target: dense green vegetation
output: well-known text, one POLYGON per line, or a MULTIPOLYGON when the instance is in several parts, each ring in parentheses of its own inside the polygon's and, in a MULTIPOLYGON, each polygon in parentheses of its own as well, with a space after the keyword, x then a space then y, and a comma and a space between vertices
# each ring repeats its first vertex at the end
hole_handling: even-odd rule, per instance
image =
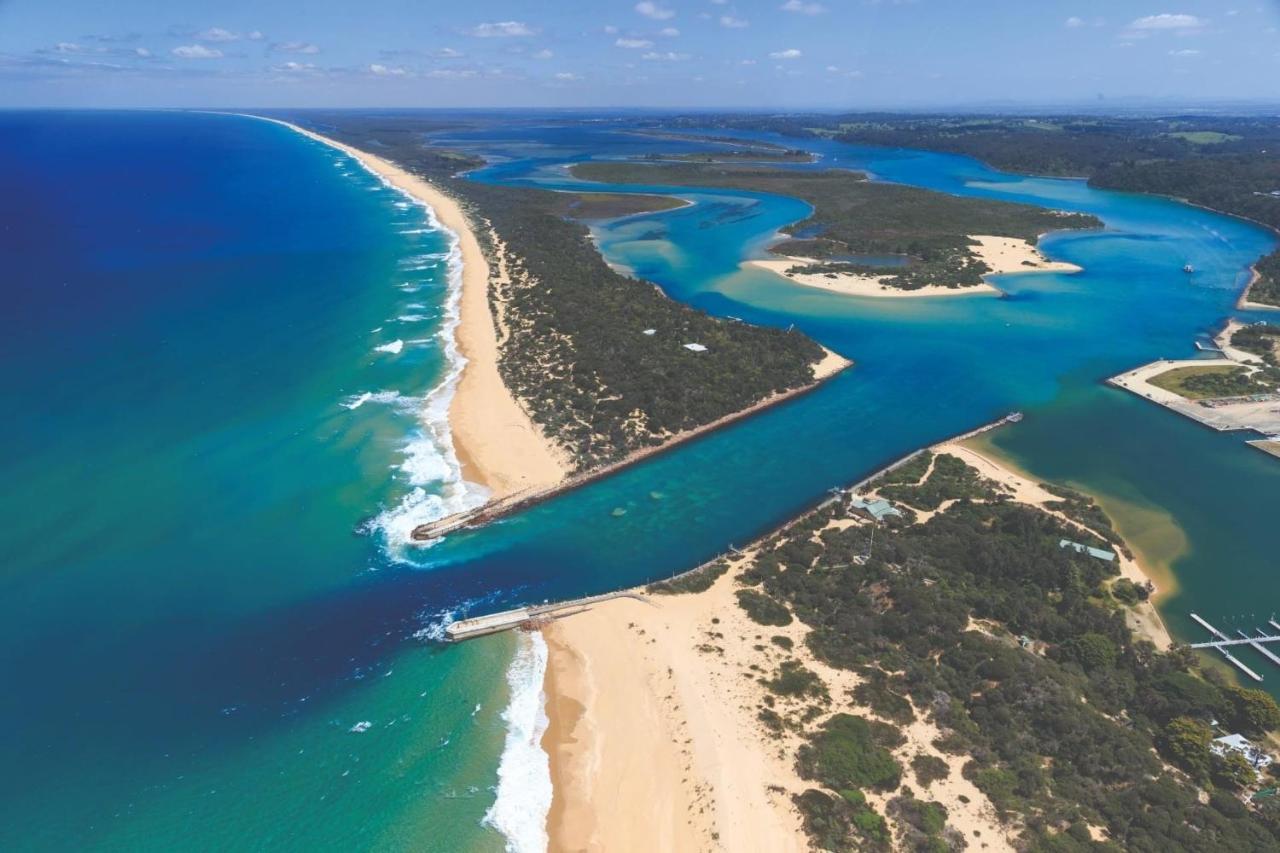
POLYGON ((812 365, 824 356, 821 347, 801 333, 720 320, 668 298, 656 287, 621 274, 607 266, 583 225, 564 217, 581 214, 585 200, 542 190, 496 187, 459 179, 457 173, 481 164, 464 156, 428 147, 422 134, 441 125, 411 114, 360 115, 337 112, 292 117, 327 135, 386 158, 430 180, 464 202, 475 221, 490 223, 507 250, 513 282, 502 294, 508 334, 502 342, 500 364, 502 377, 548 434, 569 450, 581 471, 607 463, 742 410, 773 395, 812 383, 812 365), (687 342, 706 346, 704 353, 684 349, 687 342))
POLYGON ((883 497, 919 510, 936 510, 945 501, 963 498, 978 499, 994 499, 997 494, 994 483, 979 476, 977 471, 953 455, 943 454, 934 457, 932 469, 924 482, 917 485, 891 484, 882 487, 879 492, 883 497))
POLYGON ((637 194, 603 193, 579 193, 557 192, 549 196, 548 211, 567 218, 586 221, 615 218, 643 213, 673 209, 685 205, 682 200, 668 196, 637 194))
MULTIPOLYGON (((882 817, 867 806, 861 790, 896 791, 888 811, 911 849, 946 849, 945 812, 901 788, 903 769, 890 751, 902 741, 896 727, 922 713, 941 730, 935 747, 966 758, 963 772, 1021 834, 1020 848, 1037 851, 1166 850, 1280 850, 1280 808, 1248 805, 1237 794, 1265 785, 1238 758, 1213 756, 1208 742, 1224 730, 1259 738, 1280 726, 1280 709, 1267 693, 1230 684, 1215 670, 1201 670, 1188 648, 1164 653, 1132 634, 1110 593, 1115 566, 1058 546, 1059 538, 1078 538, 1078 532, 1042 511, 1006 500, 976 502, 962 499, 922 524, 882 529, 867 560, 869 526, 827 527, 842 511, 835 505, 820 509, 762 543, 759 555, 741 577, 753 607, 768 599, 811 628, 805 644, 825 664, 857 671, 865 679, 853 696, 860 710, 833 701, 834 716, 810 726, 779 716, 779 724, 807 732, 796 761, 803 776, 821 785, 796 799, 814 841, 827 850, 879 849, 887 843, 882 817), (1104 829, 1110 842, 1093 841, 1089 827, 1104 829)), ((928 504, 929 485, 908 486, 911 470, 891 474, 905 501, 928 504)), ((923 788, 946 774, 937 756, 910 765, 923 788)), ((1072 514, 1092 518, 1100 511, 1081 495, 1063 492, 1072 514)), ((977 471, 949 478, 974 483, 977 471)))
POLYGON ((1235 347, 1258 356, 1269 366, 1274 367, 1280 366, 1280 326, 1263 323, 1254 323, 1239 328, 1232 335, 1230 343, 1235 347))
MULTIPOLYGON (((1082 176, 1098 187, 1166 195, 1251 219, 1280 231, 1280 120, 1272 116, 1173 116, 1146 118, 1083 116, 1032 117, 1018 116, 907 116, 887 114, 821 115, 687 117, 669 122, 672 126, 717 126, 744 129, 765 129, 798 136, 824 135, 855 143, 918 148, 966 154, 1004 170, 1034 174, 1082 176)), ((1250 292, 1255 301, 1280 306, 1280 255, 1277 251, 1255 266, 1261 276, 1250 292)))
POLYGON ((799 172, 755 166, 696 163, 665 164, 592 162, 573 166, 573 175, 588 180, 616 183, 662 184, 751 190, 801 198, 815 208, 812 217, 785 229, 790 234, 817 232, 816 236, 789 239, 771 249, 782 255, 820 259, 821 264, 797 266, 800 272, 853 272, 884 276, 886 284, 910 290, 933 284, 954 287, 978 285, 990 268, 973 253, 971 235, 992 235, 1024 239, 1034 243, 1041 233, 1064 228, 1092 227, 1101 223, 1089 216, 1057 213, 1026 205, 959 197, 905 186, 868 182, 862 174, 839 170, 799 172), (860 255, 906 255, 911 261, 904 267, 869 266, 856 261, 860 255))

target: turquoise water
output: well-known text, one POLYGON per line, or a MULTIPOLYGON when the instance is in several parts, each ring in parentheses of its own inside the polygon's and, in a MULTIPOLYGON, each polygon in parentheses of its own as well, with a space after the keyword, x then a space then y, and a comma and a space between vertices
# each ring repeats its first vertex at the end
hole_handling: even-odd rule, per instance
MULTIPOLYGON (((0 175, 9 226, 0 236, 11 269, 3 330, 6 473, 2 625, 3 727, 0 844, 6 848, 501 849, 503 838, 480 823, 495 798, 511 637, 444 648, 423 642, 453 613, 604 590, 680 571, 769 527, 889 459, 1017 408, 1029 416, 995 441, 1032 472, 1094 488, 1119 509, 1124 530, 1155 550, 1182 531, 1173 565, 1182 591, 1163 605, 1176 631, 1189 605, 1210 616, 1271 607, 1266 511, 1280 491, 1280 466, 1255 450, 1099 384, 1101 378, 1155 357, 1193 354, 1192 339, 1230 315, 1247 264, 1274 245, 1271 235, 1249 224, 1164 200, 1095 191, 1076 181, 1012 178, 960 157, 806 142, 832 163, 918 186, 1096 213, 1106 230, 1049 235, 1042 248, 1086 272, 1005 276, 1006 299, 858 300, 808 289, 739 266, 808 207, 778 196, 670 188, 695 206, 594 226, 608 259, 656 281, 674 297, 726 316, 802 329, 859 364, 813 393, 491 527, 406 553, 395 539, 407 520, 464 500, 430 421, 419 418, 425 396, 447 378, 447 240, 401 199, 333 152, 275 126, 227 116, 136 114, 6 114, 0 175)), ((495 159, 473 179, 569 188, 564 162, 694 147, 625 133, 624 126, 466 117, 481 126, 446 139, 495 159)))

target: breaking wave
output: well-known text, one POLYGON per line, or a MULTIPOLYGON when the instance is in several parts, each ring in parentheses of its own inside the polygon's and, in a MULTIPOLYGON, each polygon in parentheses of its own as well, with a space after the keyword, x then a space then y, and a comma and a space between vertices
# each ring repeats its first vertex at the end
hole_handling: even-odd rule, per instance
POLYGON ((485 816, 484 823, 499 831, 506 838, 506 850, 512 853, 541 853, 547 849, 549 840, 546 825, 553 794, 548 755, 540 745, 548 724, 543 687, 548 651, 542 635, 537 632, 519 632, 516 654, 506 674, 511 694, 510 703, 501 715, 508 729, 498 771, 497 798, 485 816))

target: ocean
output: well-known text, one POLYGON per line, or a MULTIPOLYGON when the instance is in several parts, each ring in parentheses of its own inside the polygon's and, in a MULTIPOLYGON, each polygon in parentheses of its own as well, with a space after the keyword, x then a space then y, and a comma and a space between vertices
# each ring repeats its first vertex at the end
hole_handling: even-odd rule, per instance
MULTIPOLYGON (((441 415, 457 360, 449 348, 451 241, 424 212, 331 149, 256 119, 194 113, 41 113, 0 115, 7 310, 2 316, 5 475, 0 674, 10 686, 0 706, 0 845, 7 849, 224 849, 228 848, 538 850, 548 792, 539 751, 541 649, 535 638, 498 637, 445 648, 431 641, 458 614, 614 589, 681 571, 754 536, 895 457, 1019 408, 1028 417, 991 440, 1027 471, 1097 493, 1136 546, 1178 581, 1161 608, 1177 635, 1197 638, 1186 611, 1240 620, 1277 598, 1266 512, 1280 492, 1280 466, 1233 435, 1216 434, 1101 383, 1105 377, 1158 356, 1191 356, 1194 338, 1230 315, 1248 264, 1275 245, 1272 234, 1245 222, 1166 200, 1089 189, 1083 182, 1007 176, 963 157, 804 140, 827 164, 867 170, 881 180, 1094 213, 1105 229, 1047 235, 1042 248, 1085 271, 1001 277, 1006 299, 857 300, 793 285, 739 265, 809 210, 801 201, 759 194, 672 188, 694 206, 591 226, 605 257, 658 283, 671 296, 720 315, 803 330, 858 363, 816 391, 485 529, 455 535, 429 550, 405 546, 411 524, 480 497, 460 482, 441 415)), ((492 158, 472 180, 581 189, 560 167, 568 161, 702 147, 632 134, 626 123, 467 114, 469 128, 441 132, 438 141, 492 158)))

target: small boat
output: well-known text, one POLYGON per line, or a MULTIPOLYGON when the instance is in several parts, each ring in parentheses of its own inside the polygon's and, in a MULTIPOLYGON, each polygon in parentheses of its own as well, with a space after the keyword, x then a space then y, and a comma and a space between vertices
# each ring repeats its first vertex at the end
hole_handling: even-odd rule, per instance
POLYGON ((1194 268, 1190 263, 1183 265, 1183 272, 1189 274, 1196 272, 1194 268))

